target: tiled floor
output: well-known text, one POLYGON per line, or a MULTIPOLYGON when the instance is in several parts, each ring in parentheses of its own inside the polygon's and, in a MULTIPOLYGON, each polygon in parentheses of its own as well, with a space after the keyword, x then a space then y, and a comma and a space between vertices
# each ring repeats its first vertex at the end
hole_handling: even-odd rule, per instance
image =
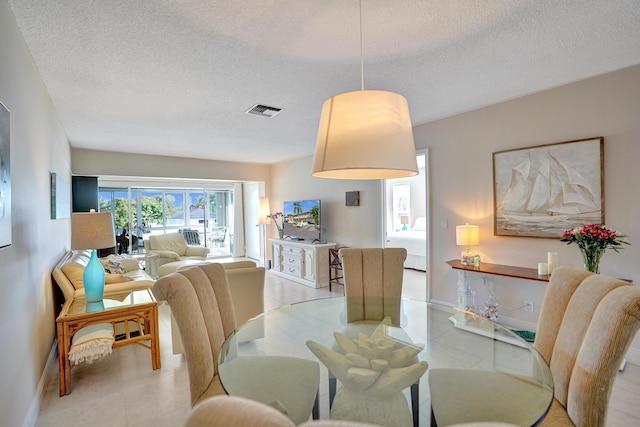
MULTIPOLYGON (((57 363, 50 369, 36 426, 46 427, 74 427, 129 426, 144 427, 181 426, 190 409, 187 367, 182 355, 173 355, 171 348, 169 308, 162 304, 160 311, 161 350, 162 368, 153 372, 149 350, 133 345, 115 349, 113 354, 91 364, 82 364, 72 369, 72 394, 62 397, 58 397, 58 376, 57 363)), ((607 427, 623 427, 640 424, 640 408, 636 401, 640 391, 640 367, 628 363, 626 369, 617 377, 612 395, 607 427)), ((327 288, 313 289, 267 274, 265 286, 265 306, 267 310, 288 304, 309 299, 342 296, 342 288, 336 285, 331 293, 327 288)), ((403 285, 403 297, 426 300, 426 282, 423 273, 405 269, 405 281, 403 285)))

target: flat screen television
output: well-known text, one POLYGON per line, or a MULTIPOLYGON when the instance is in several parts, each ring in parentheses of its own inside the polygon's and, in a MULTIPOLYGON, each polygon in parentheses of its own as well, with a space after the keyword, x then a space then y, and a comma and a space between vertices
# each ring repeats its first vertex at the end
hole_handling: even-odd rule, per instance
POLYGON ((320 200, 315 200, 285 201, 283 211, 284 216, 283 231, 284 236, 296 240, 302 240, 321 241, 320 209, 321 205, 320 200))

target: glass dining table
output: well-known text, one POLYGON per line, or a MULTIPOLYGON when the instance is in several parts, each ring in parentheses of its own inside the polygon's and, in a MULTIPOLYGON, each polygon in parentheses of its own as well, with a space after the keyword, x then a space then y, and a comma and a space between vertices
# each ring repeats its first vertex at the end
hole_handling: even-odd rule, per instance
MULTIPOLYGON (((493 420, 526 426, 536 425, 545 417, 553 399, 553 381, 548 365, 530 344, 504 326, 477 315, 447 306, 407 299, 393 302, 399 311, 386 320, 347 322, 347 308, 362 303, 341 297, 305 301, 281 307, 263 314, 243 324, 227 338, 218 356, 220 379, 225 390, 233 390, 235 382, 260 381, 260 378, 244 378, 243 370, 225 368, 225 364, 231 364, 239 358, 261 356, 285 356, 320 361, 319 418, 347 419, 385 425, 408 425, 431 426, 431 393, 440 393, 429 389, 429 373, 444 372, 469 373, 471 388, 476 373, 494 373, 504 378, 516 378, 527 383, 527 387, 511 390, 509 382, 496 382, 500 388, 488 384, 471 393, 467 390, 452 398, 451 411, 465 411, 477 404, 475 397, 482 398, 483 412, 490 412, 494 404, 497 413, 504 414, 506 418, 493 420), (337 377, 338 390, 333 401, 329 378, 337 377), (389 403, 397 396, 399 390, 404 402, 389 403), (409 392, 412 385, 417 388, 417 396, 409 392), (256 328, 260 329, 262 337, 256 338, 256 328), (419 410, 413 406, 418 395, 419 410)), ((273 372, 269 376, 273 382, 273 372)))

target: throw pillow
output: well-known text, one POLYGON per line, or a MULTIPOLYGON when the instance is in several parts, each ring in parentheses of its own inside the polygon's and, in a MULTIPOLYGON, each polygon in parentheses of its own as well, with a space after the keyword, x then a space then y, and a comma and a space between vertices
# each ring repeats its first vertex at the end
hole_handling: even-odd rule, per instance
POLYGON ((114 255, 110 255, 102 260, 101 258, 101 263, 102 263, 106 273, 115 274, 121 274, 127 272, 122 262, 114 255))

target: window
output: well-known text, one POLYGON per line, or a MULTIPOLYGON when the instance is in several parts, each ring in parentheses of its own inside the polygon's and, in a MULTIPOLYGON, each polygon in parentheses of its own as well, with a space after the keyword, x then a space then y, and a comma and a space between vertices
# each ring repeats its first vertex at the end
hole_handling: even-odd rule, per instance
POLYGON ((211 256, 229 256, 233 248, 231 239, 233 223, 233 190, 197 189, 158 189, 99 187, 99 207, 101 211, 107 210, 112 212, 117 235, 125 229, 136 236, 140 242, 148 235, 191 230, 197 231, 200 244, 211 248, 211 256))

